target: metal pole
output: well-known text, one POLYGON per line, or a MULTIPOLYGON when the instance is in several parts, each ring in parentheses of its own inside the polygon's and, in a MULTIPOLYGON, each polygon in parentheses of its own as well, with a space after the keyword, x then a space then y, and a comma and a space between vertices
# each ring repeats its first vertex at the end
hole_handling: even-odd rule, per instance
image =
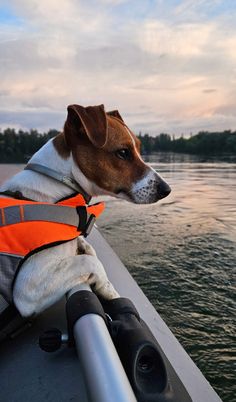
MULTIPOLYGON (((120 360, 104 321, 102 317, 96 314, 91 313, 85 315, 78 319, 74 326, 73 330, 76 347, 84 375, 89 398, 91 402, 137 402, 137 401, 120 360)), ((84 285, 75 288, 70 291, 69 296, 78 291, 83 290, 91 290, 89 286, 84 285)))

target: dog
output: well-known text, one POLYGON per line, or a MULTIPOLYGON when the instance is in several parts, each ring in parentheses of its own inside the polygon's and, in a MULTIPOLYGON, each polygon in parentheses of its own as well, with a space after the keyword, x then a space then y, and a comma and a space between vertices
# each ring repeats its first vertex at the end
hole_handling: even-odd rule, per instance
MULTIPOLYGON (((28 166, 42 166, 50 171, 59 172, 62 180, 36 170, 26 169, 17 174, 2 185, 1 192, 20 192, 24 198, 40 202, 54 203, 66 197, 70 197, 74 191, 70 183, 77 183, 88 196, 109 195, 139 204, 146 204, 153 203, 167 196, 171 190, 167 183, 163 180, 157 172, 143 161, 140 154, 140 141, 127 126, 117 110, 106 113, 103 105, 85 107, 75 104, 68 106, 67 118, 62 132, 57 136, 46 143, 30 160, 28 166)), ((37 252, 29 257, 23 262, 14 282, 13 293, 13 300, 17 309, 23 317, 27 317, 38 314, 56 302, 73 287, 82 283, 87 283, 94 286, 95 292, 106 299, 119 297, 118 293, 108 279, 104 269, 93 248, 83 237, 80 236, 74 240, 37 252)))

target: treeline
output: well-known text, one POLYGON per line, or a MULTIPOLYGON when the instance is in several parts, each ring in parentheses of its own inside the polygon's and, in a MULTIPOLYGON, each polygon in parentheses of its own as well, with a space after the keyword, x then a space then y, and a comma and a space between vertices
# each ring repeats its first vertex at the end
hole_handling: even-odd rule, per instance
POLYGON ((13 129, 8 128, 1 132, 0 133, 0 163, 26 163, 35 152, 39 149, 51 138, 58 134, 58 130, 50 130, 46 133, 41 134, 36 130, 31 130, 28 132, 20 130, 17 132, 13 129))
MULTIPOLYGON (((151 154, 157 152, 172 152, 198 154, 206 154, 210 155, 214 154, 231 153, 236 153, 236 132, 232 132, 229 130, 222 132, 211 132, 213 133, 202 131, 197 134, 188 138, 181 137, 177 138, 168 134, 163 133, 155 137, 153 137, 148 134, 139 134, 142 146, 142 154, 151 154)), ((28 132, 20 130, 17 132, 13 129, 8 128, 1 132, 0 133, 0 163, 24 163, 28 161, 31 156, 51 138, 58 134, 58 130, 51 130, 46 133, 40 133, 36 130, 32 130, 28 132)))
POLYGON ((202 131, 195 135, 188 138, 184 138, 183 136, 179 138, 172 137, 168 134, 161 134, 156 137, 152 137, 147 134, 143 135, 141 134, 138 136, 141 141, 142 145, 142 154, 150 154, 154 152, 175 152, 179 153, 202 154, 206 154, 211 155, 215 154, 232 153, 236 153, 236 130, 234 133, 228 130, 223 132, 212 132, 202 131))

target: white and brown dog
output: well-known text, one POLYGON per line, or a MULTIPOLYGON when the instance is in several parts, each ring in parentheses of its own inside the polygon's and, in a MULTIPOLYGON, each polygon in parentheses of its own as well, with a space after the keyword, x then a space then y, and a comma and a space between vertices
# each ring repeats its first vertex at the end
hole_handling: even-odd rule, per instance
MULTIPOLYGON (((170 193, 170 188, 167 184, 151 167, 144 163, 140 155, 140 142, 125 124, 118 111, 106 113, 103 105, 90 107, 84 107, 77 105, 70 105, 68 109, 68 115, 63 132, 47 143, 31 158, 30 163, 44 166, 58 172, 64 177, 71 179, 80 185, 88 195, 94 196, 107 194, 140 204, 153 203, 166 196, 170 193)), ((13 292, 14 303, 22 316, 29 316, 42 311, 55 302, 73 287, 81 283, 86 282, 94 285, 95 292, 108 299, 118 297, 118 294, 108 279, 101 263, 96 256, 94 249, 82 238, 78 239, 41 251, 31 256, 23 263, 15 281, 13 292), (82 249, 85 254, 80 254, 82 249)), ((24 197, 37 201, 54 203, 63 198, 71 195, 73 191, 65 182, 31 170, 24 170, 9 180, 1 187, 1 191, 20 191, 24 197)))

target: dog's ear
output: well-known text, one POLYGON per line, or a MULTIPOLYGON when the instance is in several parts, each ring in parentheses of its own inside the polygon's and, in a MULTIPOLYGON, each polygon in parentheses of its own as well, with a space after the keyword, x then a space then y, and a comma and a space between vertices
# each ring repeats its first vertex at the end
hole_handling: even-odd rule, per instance
POLYGON ((106 114, 104 109, 104 105, 84 107, 79 105, 74 104, 67 107, 68 113, 66 124, 65 126, 70 127, 73 129, 78 125, 83 128, 88 138, 95 147, 101 148, 104 146, 107 140, 108 133, 107 122, 106 114))
POLYGON ((118 110, 115 110, 107 112, 107 115, 112 116, 117 118, 123 122, 124 122, 124 121, 120 114, 118 110))

